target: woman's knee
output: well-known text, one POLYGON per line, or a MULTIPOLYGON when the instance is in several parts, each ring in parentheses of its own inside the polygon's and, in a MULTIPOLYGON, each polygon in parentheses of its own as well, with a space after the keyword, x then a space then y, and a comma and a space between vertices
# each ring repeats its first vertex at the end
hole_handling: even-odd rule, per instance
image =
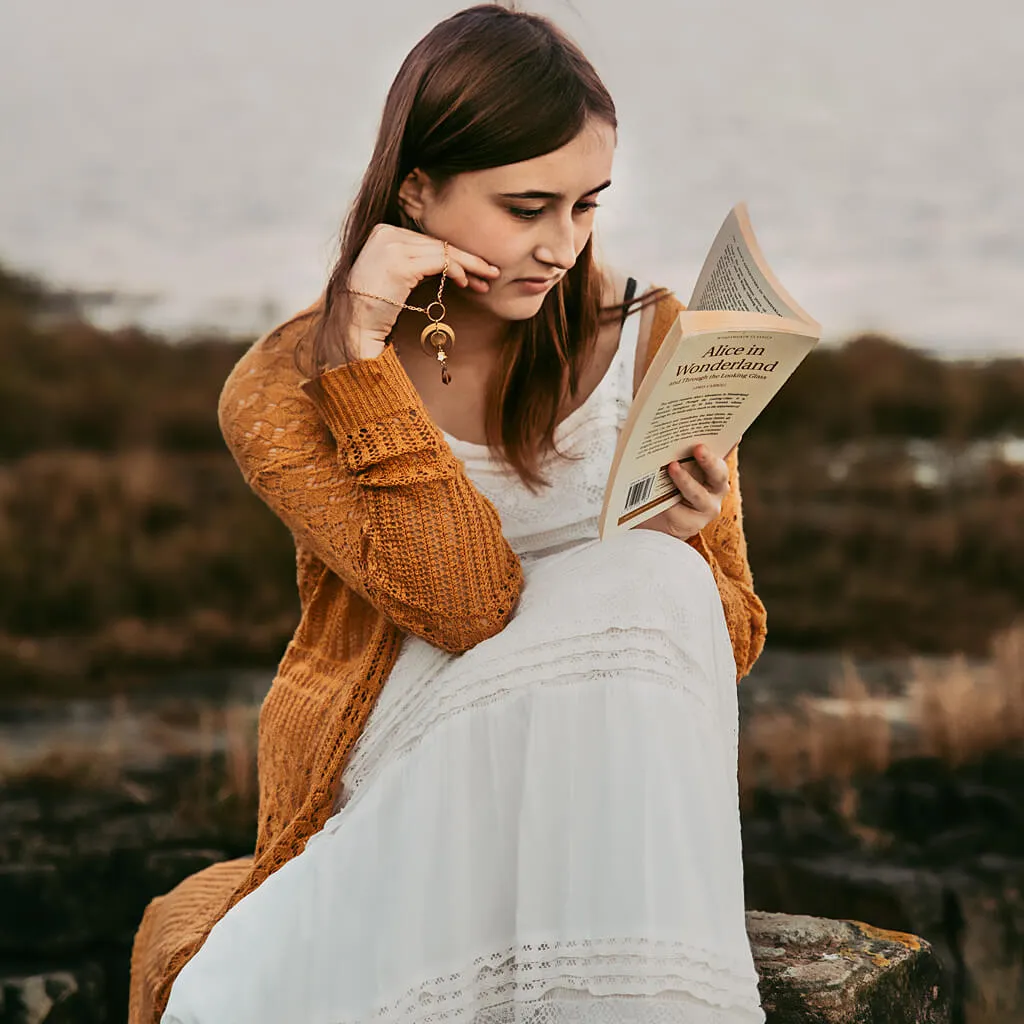
POLYGON ((524 593, 526 605, 537 605, 533 612, 544 616, 550 610, 557 620, 569 609, 585 616, 588 608, 594 613, 587 618, 594 621, 610 616, 612 621, 625 625, 634 610, 641 623, 656 624, 650 620, 658 606, 668 609, 720 601, 713 575, 703 557, 683 540, 653 531, 631 531, 625 535, 581 549, 536 573, 528 581, 524 593))
POLYGON ((634 529, 601 545, 613 571, 610 575, 641 590, 671 594, 681 586, 691 593, 697 587, 708 587, 717 590, 710 568, 702 556, 688 542, 658 531, 634 529))

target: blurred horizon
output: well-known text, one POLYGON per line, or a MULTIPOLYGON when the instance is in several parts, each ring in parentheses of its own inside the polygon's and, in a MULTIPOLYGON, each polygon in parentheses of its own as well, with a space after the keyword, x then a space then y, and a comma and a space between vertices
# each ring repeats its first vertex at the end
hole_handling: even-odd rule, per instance
MULTIPOLYGON (((686 299, 716 229, 732 204, 745 199, 766 257, 795 298, 825 326, 824 346, 875 330, 937 357, 982 359, 1022 353, 1024 340, 1014 314, 1024 272, 1024 139, 1024 8, 1010 0, 980 0, 975 4, 900 0, 823 8, 806 0, 783 0, 767 9, 732 0, 687 11, 665 11, 651 0, 630 4, 546 1, 521 5, 554 17, 579 42, 607 82, 619 109, 620 141, 614 176, 598 219, 598 242, 607 261, 637 276, 668 284, 686 299)), ((6 173, 0 195, 0 263, 58 287, 94 294, 91 318, 104 328, 131 323, 175 337, 211 330, 237 335, 258 333, 316 298, 328 273, 336 236, 369 154, 387 86, 411 45, 442 16, 469 4, 400 0, 367 9, 282 0, 207 5, 191 0, 156 8, 115 0, 9 0, 0 10, 0 148, 6 173)))

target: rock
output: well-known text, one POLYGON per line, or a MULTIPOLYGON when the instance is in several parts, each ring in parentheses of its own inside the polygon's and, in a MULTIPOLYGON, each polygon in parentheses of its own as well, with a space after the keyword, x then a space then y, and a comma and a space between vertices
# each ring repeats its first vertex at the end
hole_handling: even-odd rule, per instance
POLYGON ((949 1024, 950 1008, 941 966, 927 942, 910 934, 879 929, 860 922, 751 911, 746 914, 748 934, 760 979, 760 993, 768 1024, 892 1024, 903 1021, 919 1024, 949 1024))
POLYGON ((102 1024, 108 1019, 104 996, 104 972, 99 965, 88 963, 72 969, 0 978, 0 1024, 102 1024))

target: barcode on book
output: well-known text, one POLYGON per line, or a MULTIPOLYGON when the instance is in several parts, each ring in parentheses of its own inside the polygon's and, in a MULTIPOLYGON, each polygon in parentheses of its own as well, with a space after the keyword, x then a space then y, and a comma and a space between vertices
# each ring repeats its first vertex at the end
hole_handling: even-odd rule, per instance
POLYGON ((624 512, 628 512, 647 501, 651 494, 657 473, 656 470, 645 477, 630 484, 628 489, 625 503, 624 512))

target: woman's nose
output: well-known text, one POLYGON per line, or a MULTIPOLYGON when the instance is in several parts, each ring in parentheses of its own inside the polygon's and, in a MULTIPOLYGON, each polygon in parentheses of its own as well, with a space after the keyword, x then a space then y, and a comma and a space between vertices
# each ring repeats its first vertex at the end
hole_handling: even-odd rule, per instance
POLYGON ((551 221, 550 233, 545 237, 537 252, 537 258, 543 262, 551 264, 567 271, 573 267, 576 261, 575 234, 575 228, 571 217, 564 221, 560 219, 551 221))

